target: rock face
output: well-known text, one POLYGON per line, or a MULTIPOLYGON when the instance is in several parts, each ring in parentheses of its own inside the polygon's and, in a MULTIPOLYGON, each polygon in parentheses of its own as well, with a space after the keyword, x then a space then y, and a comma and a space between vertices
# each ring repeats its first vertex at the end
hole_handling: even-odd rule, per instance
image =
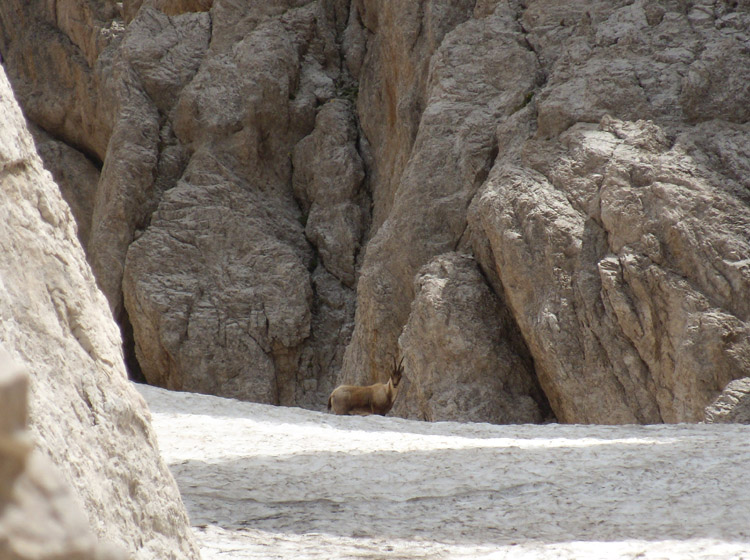
POLYGON ((746 264, 750 255, 747 163, 748 128, 744 111, 750 100, 748 88, 706 61, 731 58, 742 75, 750 66, 747 50, 747 11, 693 6, 687 14, 666 3, 527 3, 524 9, 502 3, 477 5, 473 19, 456 26, 445 37, 431 60, 425 108, 395 196, 396 203, 368 246, 358 289, 357 318, 343 373, 363 380, 376 378, 395 349, 413 296, 411 279, 418 267, 444 252, 469 244, 492 288, 508 308, 532 356, 536 374, 558 420, 568 422, 668 422, 701 420, 704 406, 733 378, 746 376, 750 365, 747 303, 750 278, 746 264), (436 115, 455 123, 430 132, 436 115), (484 33, 482 44, 468 47, 484 33), (721 87, 708 80, 714 73, 721 87))
MULTIPOLYGON (((474 226, 488 237, 494 266, 501 272, 507 300, 534 356, 537 374, 559 420, 603 422, 602 402, 606 404, 610 420, 618 422, 698 421, 702 407, 723 384, 747 371, 748 342, 743 301, 750 287, 732 256, 748 254, 748 240, 742 232, 750 225, 748 207, 724 190, 717 177, 698 171, 680 136, 671 146, 658 126, 641 121, 630 123, 604 118, 599 125, 577 124, 561 135, 556 157, 545 153, 541 170, 522 168, 512 163, 496 166, 473 208, 474 226), (540 231, 547 237, 543 253, 538 251, 534 239, 540 231), (578 372, 596 372, 596 384, 588 376, 581 378, 578 372), (720 225, 712 225, 707 213, 720 219, 720 225)), ((536 142, 533 157, 538 158, 546 146, 536 142)))
MULTIPOLYGON (((35 444, 45 458, 29 458, 29 485, 36 487, 41 501, 46 494, 50 501, 46 515, 59 516, 54 509, 72 502, 87 515, 81 520, 57 520, 72 531, 73 541, 61 544, 60 557, 85 557, 94 550, 86 525, 103 541, 118 547, 136 558, 199 558, 176 484, 159 455, 145 402, 128 382, 122 358, 119 333, 104 298, 96 285, 77 238, 74 219, 49 173, 44 170, 4 73, 0 73, 0 183, 0 319, 0 340, 13 360, 30 371, 29 426, 35 444), (45 475, 47 467, 38 465, 51 460, 73 492, 69 498, 62 484, 45 475)), ((14 410, 2 408, 3 417, 14 410)))
POLYGON ((393 409, 395 415, 434 421, 443 420, 503 423, 540 423, 548 409, 533 373, 533 367, 523 348, 514 347, 513 342, 504 330, 511 322, 509 317, 503 318, 504 309, 484 280, 475 261, 471 258, 454 253, 438 256, 420 271, 415 281, 415 296, 408 322, 399 340, 400 351, 403 356, 406 375, 393 409))
MULTIPOLYGON (((364 221, 357 198, 363 173, 354 145, 357 135, 347 103, 335 102, 321 109, 316 121, 315 105, 334 98, 339 73, 335 37, 336 14, 322 3, 290 4, 284 6, 251 6, 238 18, 237 8, 219 2, 212 10, 212 39, 194 77, 179 93, 164 100, 175 100, 167 118, 174 130, 176 148, 185 154, 185 169, 176 184, 164 193, 146 229, 128 249, 123 284, 125 306, 133 324, 137 356, 148 381, 170 388, 204 392, 269 403, 321 406, 332 384, 328 369, 340 361, 353 303, 354 264, 364 221), (330 149, 329 160, 312 157, 330 149)), ((179 24, 182 17, 202 17, 206 14, 169 17, 162 14, 152 16, 179 24)), ((144 7, 139 12, 127 32, 151 11, 144 7)))
MULTIPOLYGON (((358 301, 355 330, 344 361, 345 371, 361 383, 371 382, 388 364, 396 348, 396 341, 408 317, 409 305, 414 296, 413 276, 435 255, 468 248, 466 210, 477 189, 485 179, 497 149, 492 124, 514 111, 534 88, 538 77, 536 59, 532 51, 524 45, 520 27, 508 17, 492 16, 463 23, 446 36, 433 56, 425 84, 423 111, 413 146, 403 146, 409 154, 385 220, 368 245, 358 288, 358 301)), ((362 72, 381 72, 380 67, 369 68, 366 60, 362 72)), ((392 104, 402 106, 406 101, 395 99, 392 104)), ((376 116, 362 115, 363 122, 376 116)), ((374 196, 376 215, 378 199, 374 196)), ((381 60, 372 64, 386 64, 381 60)))
MULTIPOLYGON (((707 22, 699 5, 686 14, 652 4, 635 4, 598 12, 580 13, 571 30, 550 32, 555 10, 527 10, 522 16, 532 45, 549 67, 549 77, 535 104, 498 129, 499 142, 516 141, 518 148, 500 154, 486 184, 472 205, 470 222, 480 243, 490 242, 482 266, 498 271, 507 301, 533 355, 539 380, 559 420, 573 422, 669 422, 701 420, 704 407, 729 380, 746 375, 749 365, 747 311, 750 277, 745 263, 750 252, 747 178, 733 170, 748 164, 746 151, 739 145, 749 137, 742 112, 749 98, 742 86, 731 91, 742 102, 698 122, 685 82, 714 42, 738 41, 732 22, 747 21, 747 12, 724 18, 715 13, 707 22)), ((748 69, 747 54, 736 58, 738 66, 748 69)))
POLYGON ((750 378, 743 378, 735 380, 728 384, 718 398, 705 409, 705 422, 710 423, 735 423, 750 424, 750 378))
POLYGON ((27 115, 46 133, 84 153, 100 174, 91 205, 77 208, 76 217, 89 231, 87 254, 112 310, 132 339, 138 363, 149 382, 173 388, 322 409, 334 383, 382 383, 394 356, 403 354, 415 381, 400 414, 458 418, 528 421, 549 405, 556 419, 567 422, 695 422, 728 381, 750 375, 750 282, 748 113, 750 105, 750 13, 743 3, 655 1, 371 0, 286 0, 250 4, 228 0, 132 0, 121 5, 84 0, 5 2, 0 8, 0 51, 27 115), (445 334, 427 327, 459 302, 434 298, 433 277, 462 285, 492 311, 461 308, 462 340, 486 352, 477 362, 443 352, 424 353, 445 334), (451 379, 490 385, 511 401, 475 410, 451 379), (453 253, 474 257, 481 273, 419 272, 457 259, 453 253), (499 362, 526 364, 511 386, 499 362), (542 408, 532 414, 516 397, 524 395, 542 408))

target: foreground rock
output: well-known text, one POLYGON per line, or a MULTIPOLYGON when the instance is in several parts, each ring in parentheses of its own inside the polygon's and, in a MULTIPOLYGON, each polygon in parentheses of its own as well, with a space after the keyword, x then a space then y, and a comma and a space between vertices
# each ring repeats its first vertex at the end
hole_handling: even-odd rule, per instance
POLYGON ((80 506, 67 485, 46 456, 35 450, 26 429, 28 374, 14 363, 5 350, 0 348, 0 466, 0 558, 17 560, 43 560, 61 558, 81 560, 125 560, 126 556, 123 550, 104 547, 98 543, 80 506))
MULTIPOLYGON (((188 520, 173 478, 160 458, 145 401, 129 385, 124 368, 119 333, 103 296, 97 288, 77 238, 74 220, 50 174, 44 170, 4 74, 0 73, 0 236, 0 341, 14 360, 30 372, 29 425, 35 446, 53 463, 72 490, 72 500, 86 513, 85 523, 70 521, 72 529, 81 535, 69 552, 92 550, 83 527, 88 524, 101 541, 111 543, 140 559, 198 558, 198 552, 189 530, 188 520)), ((51 479, 47 487, 42 474, 29 483, 43 482, 42 492, 51 492, 50 508, 58 507, 56 493, 61 492, 59 500, 67 501, 63 487, 51 479)))

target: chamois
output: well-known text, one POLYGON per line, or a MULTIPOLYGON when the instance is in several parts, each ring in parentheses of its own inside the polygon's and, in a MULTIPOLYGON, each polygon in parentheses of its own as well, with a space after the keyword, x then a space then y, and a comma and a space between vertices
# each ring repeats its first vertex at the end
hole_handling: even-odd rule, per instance
POLYGON ((394 357, 393 362, 393 369, 386 384, 379 383, 364 387, 348 385, 342 385, 336 388, 331 394, 328 401, 328 409, 338 415, 361 415, 378 414, 383 416, 392 408, 403 373, 403 357, 397 367, 394 357))

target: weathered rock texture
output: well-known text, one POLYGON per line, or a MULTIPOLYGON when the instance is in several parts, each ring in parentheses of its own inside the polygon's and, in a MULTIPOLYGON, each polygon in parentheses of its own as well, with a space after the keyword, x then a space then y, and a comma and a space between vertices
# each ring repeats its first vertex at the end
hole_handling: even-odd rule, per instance
POLYGON ((500 300, 507 305, 533 358, 536 374, 558 420, 569 422, 668 422, 701 420, 704 407, 730 379, 748 375, 750 360, 746 302, 750 301, 750 223, 746 111, 750 98, 747 82, 733 77, 749 71, 747 9, 695 4, 687 11, 669 2, 574 3, 529 2, 520 7, 500 2, 476 6, 475 17, 452 28, 433 55, 425 92, 425 108, 395 195, 395 204, 367 248, 358 290, 357 322, 343 372, 363 380, 376 377, 396 349, 396 341, 408 319, 413 274, 431 258, 451 249, 466 250, 467 240, 500 300))
MULTIPOLYGON (((328 370, 341 360, 353 306, 354 265, 364 220, 358 199, 363 173, 354 145, 358 137, 346 102, 335 102, 321 109, 316 122, 316 106, 335 97, 340 72, 335 37, 337 11, 323 3, 256 4, 242 8, 222 2, 213 5, 211 40, 192 80, 179 92, 164 98, 175 103, 159 109, 173 126, 175 147, 185 155, 185 168, 175 185, 164 193, 146 231, 128 248, 123 287, 126 307, 133 324, 137 354, 147 380, 171 388, 212 393, 263 402, 320 406, 333 384, 328 370), (313 157, 324 150, 331 150, 328 160, 313 157), (297 188, 293 188, 292 152, 297 188)), ((169 17, 143 6, 126 33, 148 14, 176 25, 186 16, 208 18, 205 14, 169 17)), ((140 174, 147 183, 151 175, 140 174)))
MULTIPOLYGON (((31 372, 29 406, 30 428, 35 445, 57 468, 72 490, 72 497, 66 497, 62 486, 32 465, 42 460, 30 458, 31 472, 28 483, 36 488, 36 499, 50 498, 50 517, 70 500, 86 513, 86 521, 100 539, 128 551, 134 558, 198 558, 197 552, 176 484, 160 457, 145 402, 126 379, 118 331, 77 240, 74 219, 49 173, 44 170, 4 72, 0 74, 0 256, 0 341, 15 361, 31 372)), ((69 528, 80 533, 71 543, 58 543, 72 554, 90 549, 83 525, 71 517, 69 528)), ((0 414, 14 412, 3 407, 0 414)), ((64 527, 68 520, 58 520, 64 527)))
POLYGON ((456 420, 501 423, 539 423, 547 410, 529 359, 523 359, 523 349, 515 347, 506 330, 512 321, 483 278, 475 261, 471 258, 454 253, 436 257, 418 273, 415 282, 415 296, 408 322, 399 340, 400 351, 404 358, 406 374, 393 410, 395 415, 430 420, 456 420))
POLYGON ((735 423, 750 424, 750 378, 743 378, 732 381, 728 384, 718 398, 704 410, 706 423, 735 423))
POLYGON ((0 446, 0 557, 9 560, 40 560, 64 558, 74 560, 124 560, 126 556, 123 550, 104 547, 98 543, 79 504, 47 457, 34 449, 27 431, 27 398, 28 374, 13 362, 4 349, 0 347, 0 446))
MULTIPOLYGON (((534 89, 541 76, 535 54, 525 45, 520 26, 510 17, 500 15, 466 21, 447 34, 432 57, 428 75, 423 81, 423 91, 416 93, 407 88, 396 90, 401 96, 415 95, 425 101, 413 145, 401 145, 409 155, 398 182, 387 217, 368 245, 359 284, 356 324, 352 342, 347 349, 344 365, 346 372, 360 371, 356 381, 365 382, 385 368, 396 349, 396 341, 408 317, 410 303, 414 296, 413 279, 419 268, 438 254, 468 248, 466 210, 473 196, 486 177, 497 149, 493 125, 514 112, 534 89)), ((366 58, 362 72, 386 72, 387 61, 375 60, 371 69, 366 58)), ((450 2, 436 2, 424 17, 452 10, 450 2)), ((382 117, 361 106, 363 123, 383 121, 382 117)), ((406 99, 394 98, 388 112, 409 103, 406 99)), ((456 25, 461 20, 440 18, 441 22, 456 25)), ((426 34, 432 27, 425 25, 419 28, 426 34)))
MULTIPOLYGON (((416 380, 402 414, 412 414, 432 401, 430 417, 477 419, 481 414, 438 371, 482 385, 498 358, 525 364, 524 382, 506 394, 531 396, 565 422, 668 422, 701 420, 704 408, 730 380, 750 374, 750 266, 750 153, 750 12, 738 2, 439 0, 280 0, 273 2, 131 0, 120 5, 89 0, 12 1, 0 6, 0 49, 27 115, 46 133, 85 153, 100 174, 92 204, 75 211, 89 235, 88 256, 113 311, 132 337, 141 369, 151 383, 266 402, 322 408, 335 382, 383 382, 394 355, 403 352, 416 380), (464 340, 487 349, 485 353, 422 355, 441 336, 426 327, 431 304, 437 315, 457 302, 415 298, 422 268, 453 252, 473 256, 482 274, 459 273, 451 282, 485 283, 495 302, 490 312, 457 305, 455 324, 487 326, 464 340)), ((498 418, 532 418, 509 404, 498 418)), ((490 392, 499 399, 508 387, 490 392)))

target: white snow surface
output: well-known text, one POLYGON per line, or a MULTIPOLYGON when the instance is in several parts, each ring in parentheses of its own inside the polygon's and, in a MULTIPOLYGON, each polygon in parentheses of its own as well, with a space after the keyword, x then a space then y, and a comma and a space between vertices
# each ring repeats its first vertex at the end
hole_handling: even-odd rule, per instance
POLYGON ((136 385, 149 403, 162 454, 177 479, 205 559, 452 559, 642 559, 750 559, 750 426, 726 425, 585 426, 581 425, 504 425, 419 422, 387 417, 342 417, 294 408, 283 408, 136 385))

